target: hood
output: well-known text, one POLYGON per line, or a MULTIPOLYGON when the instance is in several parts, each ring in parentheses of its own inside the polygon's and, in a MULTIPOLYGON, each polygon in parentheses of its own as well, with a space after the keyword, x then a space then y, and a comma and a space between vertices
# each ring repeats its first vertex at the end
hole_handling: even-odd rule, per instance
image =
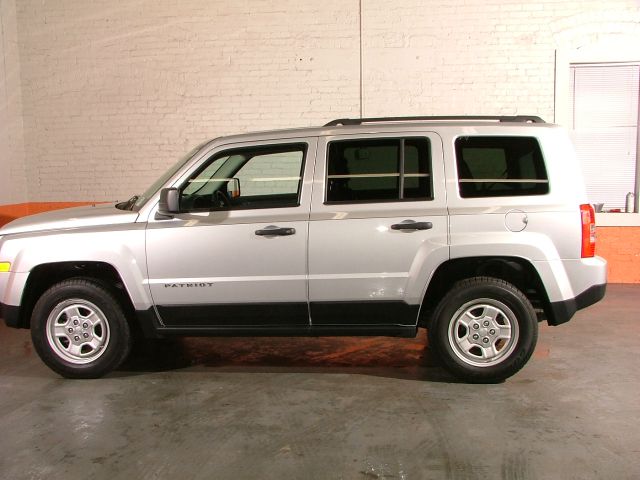
POLYGON ((96 226, 101 226, 132 223, 136 220, 138 213, 115 208, 114 204, 102 204, 57 210, 33 215, 17 219, 0 228, 0 235, 67 229, 96 226))

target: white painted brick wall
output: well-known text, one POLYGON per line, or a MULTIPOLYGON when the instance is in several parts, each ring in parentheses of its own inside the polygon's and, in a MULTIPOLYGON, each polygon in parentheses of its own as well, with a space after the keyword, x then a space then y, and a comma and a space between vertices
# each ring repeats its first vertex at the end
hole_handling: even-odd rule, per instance
POLYGON ((203 0, 193 1, 23 1, 19 1, 20 42, 23 73, 24 113, 28 175, 36 187, 29 191, 31 200, 98 200, 123 199, 142 190, 176 158, 204 139, 241 131, 321 123, 359 110, 357 1, 328 0, 323 2, 269 1, 232 2, 203 0))
MULTIPOLYGON (((141 191, 180 155, 205 138, 241 131, 321 124, 336 117, 365 115, 450 114, 536 114, 554 120, 554 56, 557 48, 577 48, 601 36, 621 34, 640 36, 640 6, 636 0, 581 1, 563 0, 429 0, 362 0, 362 18, 357 0, 250 0, 235 2, 220 0, 93 0, 20 0, 16 2, 26 169, 29 201, 119 200, 141 191), (360 105, 360 19, 363 33, 363 101, 360 105)), ((3 155, 7 148, 3 137, 0 147, 3 155)))
POLYGON ((14 0, 0 0, 0 204, 22 203, 27 200, 27 188, 24 158, 20 77, 20 70, 18 50, 16 13, 14 0))
POLYGON ((537 114, 549 121, 554 121, 554 75, 556 49, 574 49, 589 43, 594 37, 620 33, 633 33, 640 43, 640 4, 636 1, 592 1, 548 0, 544 1, 482 0, 449 1, 445 0, 388 2, 380 0, 367 0, 362 19, 364 35, 364 114, 370 116, 397 114, 537 114))

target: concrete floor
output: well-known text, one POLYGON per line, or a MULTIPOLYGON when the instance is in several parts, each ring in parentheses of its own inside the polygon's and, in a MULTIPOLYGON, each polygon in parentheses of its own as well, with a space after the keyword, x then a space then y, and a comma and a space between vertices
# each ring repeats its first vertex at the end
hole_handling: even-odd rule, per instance
POLYGON ((640 286, 611 285, 605 301, 580 313, 568 324, 555 328, 542 326, 535 356, 519 374, 501 385, 470 385, 458 383, 439 368, 426 349, 424 332, 416 339, 355 338, 293 339, 186 339, 141 349, 118 371, 102 380, 72 381, 61 379, 43 365, 33 351, 28 332, 0 327, 0 478, 5 479, 285 479, 588 479, 640 479, 640 318, 640 286))

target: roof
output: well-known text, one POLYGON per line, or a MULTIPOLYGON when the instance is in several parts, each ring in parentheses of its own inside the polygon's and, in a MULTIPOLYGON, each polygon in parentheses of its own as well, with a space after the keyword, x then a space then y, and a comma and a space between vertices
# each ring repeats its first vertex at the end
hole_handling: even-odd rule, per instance
POLYGON ((384 117, 349 119, 336 119, 322 126, 283 129, 237 134, 221 137, 211 140, 221 144, 251 141, 269 140, 275 137, 284 139, 291 138, 341 135, 348 134, 360 134, 391 133, 403 131, 424 129, 425 125, 443 127, 485 127, 502 128, 518 126, 540 128, 556 127, 547 123, 539 117, 535 116, 436 116, 424 117, 384 117))

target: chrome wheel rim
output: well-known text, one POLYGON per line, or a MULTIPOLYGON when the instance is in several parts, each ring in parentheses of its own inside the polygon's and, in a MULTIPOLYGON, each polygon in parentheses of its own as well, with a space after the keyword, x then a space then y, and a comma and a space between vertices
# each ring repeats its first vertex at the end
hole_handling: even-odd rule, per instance
POLYGON ((58 304, 50 313, 47 320, 47 340, 54 353, 64 360, 77 365, 86 364, 94 361, 104 354, 110 338, 110 331, 107 319, 103 312, 94 304, 86 300, 80 299, 69 299, 58 304))
POLYGON ((482 298, 465 303, 455 312, 449 325, 448 334, 449 343, 455 355, 466 364, 478 367, 489 367, 500 363, 510 356, 517 344, 519 336, 519 331, 517 318, 513 311, 505 304, 494 299, 482 298))

